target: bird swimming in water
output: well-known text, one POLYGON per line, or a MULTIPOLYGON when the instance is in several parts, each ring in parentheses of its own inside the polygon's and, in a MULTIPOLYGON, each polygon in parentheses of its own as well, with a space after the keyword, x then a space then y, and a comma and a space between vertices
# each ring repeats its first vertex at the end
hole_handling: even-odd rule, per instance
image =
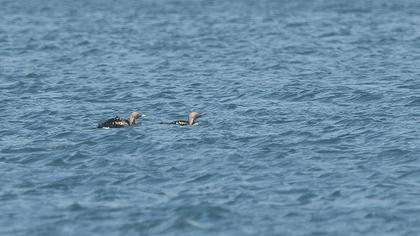
POLYGON ((161 122, 161 124, 171 124, 183 126, 188 125, 192 125, 196 123, 198 118, 201 116, 199 113, 195 112, 191 112, 189 115, 188 120, 180 120, 169 122, 161 122))
POLYGON ((107 121, 98 124, 97 128, 122 128, 132 126, 136 124, 136 120, 141 117, 145 116, 145 115, 139 112, 132 112, 129 118, 128 119, 124 119, 117 116, 117 117, 109 119, 107 121))

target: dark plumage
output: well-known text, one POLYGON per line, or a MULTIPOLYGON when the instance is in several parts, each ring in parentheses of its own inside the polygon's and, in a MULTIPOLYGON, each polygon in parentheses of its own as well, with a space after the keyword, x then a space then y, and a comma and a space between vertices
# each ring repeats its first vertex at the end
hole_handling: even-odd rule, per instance
POLYGON ((132 126, 136 124, 136 120, 141 117, 144 116, 142 113, 136 112, 132 112, 129 118, 130 119, 125 119, 118 117, 112 118, 107 120, 107 121, 98 124, 97 128, 122 128, 132 126))
POLYGON ((171 124, 183 126, 188 125, 188 121, 186 120, 177 120, 179 121, 165 122, 161 122, 161 124, 171 124))
POLYGON ((189 115, 188 120, 180 120, 169 122, 161 122, 161 124, 171 124, 183 126, 187 125, 191 125, 195 124, 197 120, 201 115, 199 113, 195 112, 191 112, 189 115))

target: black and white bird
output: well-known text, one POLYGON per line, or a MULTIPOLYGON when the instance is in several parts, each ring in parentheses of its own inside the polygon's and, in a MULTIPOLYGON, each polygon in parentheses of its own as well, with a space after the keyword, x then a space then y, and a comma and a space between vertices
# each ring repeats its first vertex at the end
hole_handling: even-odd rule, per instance
POLYGON ((180 120, 168 122, 161 122, 161 124, 171 124, 183 126, 188 125, 192 125, 196 123, 198 119, 201 115, 197 112, 191 112, 189 115, 188 120, 180 120))
POLYGON ((122 128, 126 127, 133 126, 136 124, 136 120, 141 117, 145 116, 145 115, 139 112, 132 112, 129 118, 128 119, 124 119, 117 116, 117 117, 109 119, 102 123, 99 123, 97 127, 98 128, 122 128))

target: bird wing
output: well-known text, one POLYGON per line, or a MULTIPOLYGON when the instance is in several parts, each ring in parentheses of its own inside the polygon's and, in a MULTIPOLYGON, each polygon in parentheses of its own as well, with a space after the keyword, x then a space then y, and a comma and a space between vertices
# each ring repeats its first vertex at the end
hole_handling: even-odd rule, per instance
POLYGON ((113 128, 120 128, 125 127, 129 125, 129 122, 125 119, 123 119, 119 117, 115 117, 115 118, 110 119, 98 125, 98 128, 102 128, 106 127, 113 128))
POLYGON ((183 125, 188 125, 188 121, 184 120, 178 120, 178 121, 162 122, 159 123, 161 124, 165 124, 176 125, 185 126, 183 125))

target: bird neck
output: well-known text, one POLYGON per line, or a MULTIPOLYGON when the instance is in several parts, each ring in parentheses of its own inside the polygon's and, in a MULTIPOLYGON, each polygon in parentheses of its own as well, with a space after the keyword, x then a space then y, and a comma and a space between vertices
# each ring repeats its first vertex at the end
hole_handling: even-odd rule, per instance
POLYGON ((136 119, 132 116, 130 116, 129 120, 129 124, 130 126, 135 124, 136 123, 136 119))

